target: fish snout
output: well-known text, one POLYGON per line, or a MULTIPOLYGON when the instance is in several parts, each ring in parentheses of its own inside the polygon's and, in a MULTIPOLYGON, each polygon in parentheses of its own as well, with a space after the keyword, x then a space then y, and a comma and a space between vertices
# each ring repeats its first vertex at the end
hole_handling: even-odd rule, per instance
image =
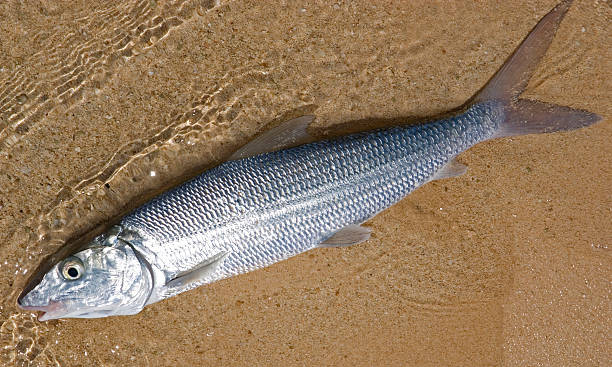
POLYGON ((65 306, 62 302, 51 300, 46 301, 41 299, 31 292, 22 298, 17 300, 17 306, 22 309, 26 311, 39 311, 38 318, 39 321, 45 321, 56 318, 60 315, 65 311, 65 306))

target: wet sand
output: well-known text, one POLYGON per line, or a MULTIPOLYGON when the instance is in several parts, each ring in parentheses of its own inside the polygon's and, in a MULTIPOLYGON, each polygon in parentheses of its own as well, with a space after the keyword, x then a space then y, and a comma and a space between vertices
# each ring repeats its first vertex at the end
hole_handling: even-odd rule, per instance
POLYGON ((65 240, 121 213, 178 180, 221 161, 269 125, 307 113, 316 114, 315 132, 321 135, 388 125, 404 119, 435 115, 461 105, 487 81, 541 17, 555 5, 556 1, 456 2, 418 1, 265 2, 255 1, 196 2, 130 1, 118 6, 113 2, 7 2, 0 5, 0 340, 0 363, 9 366, 237 365, 550 366, 610 366, 612 203, 612 162, 611 7, 604 1, 575 1, 524 96, 597 112, 605 119, 597 125, 574 132, 501 139, 480 144, 458 158, 470 168, 463 177, 429 183, 367 223, 374 229, 371 241, 348 248, 315 250, 259 271, 211 284, 146 308, 139 315, 91 320, 64 320, 41 323, 15 306, 15 299, 40 261, 60 248, 65 240))

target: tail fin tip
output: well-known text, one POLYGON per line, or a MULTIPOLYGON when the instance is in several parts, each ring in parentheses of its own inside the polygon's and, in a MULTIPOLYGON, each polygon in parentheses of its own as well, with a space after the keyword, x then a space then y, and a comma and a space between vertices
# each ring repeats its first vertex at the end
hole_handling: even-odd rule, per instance
POLYGON ((518 135, 548 133, 573 130, 585 127, 595 123, 601 120, 601 116, 591 112, 554 104, 547 103, 525 99, 521 99, 510 103, 505 109, 505 115, 504 122, 497 132, 495 137, 513 136, 518 135))
POLYGON ((494 75, 478 94, 474 97, 474 101, 478 102, 495 99, 508 101, 517 98, 524 90, 529 80, 549 47, 560 24, 566 13, 571 5, 573 0, 563 0, 540 20, 498 71, 494 75))

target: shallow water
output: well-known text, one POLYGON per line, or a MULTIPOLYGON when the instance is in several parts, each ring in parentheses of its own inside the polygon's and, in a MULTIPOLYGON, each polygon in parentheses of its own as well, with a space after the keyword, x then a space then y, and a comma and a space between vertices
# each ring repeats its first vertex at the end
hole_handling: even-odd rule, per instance
POLYGON ((465 176, 428 184, 369 222, 374 231, 371 241, 351 248, 315 250, 262 270, 212 284, 146 308, 139 315, 92 320, 66 320, 38 323, 34 315, 16 310, 15 299, 41 260, 61 248, 65 241, 101 223, 106 223, 167 187, 223 160, 268 125, 308 113, 316 114, 315 132, 321 135, 388 125, 403 119, 433 115, 457 107, 479 89, 555 1, 454 3, 419 1, 370 2, 159 1, 35 3, 6 2, 0 5, 0 320, 0 363, 7 365, 421 365, 604 365, 609 361, 612 226, 612 138, 611 31, 612 9, 603 1, 576 1, 525 94, 529 97, 592 111, 605 117, 597 126, 568 133, 512 138, 482 143, 459 157, 470 168, 465 176))

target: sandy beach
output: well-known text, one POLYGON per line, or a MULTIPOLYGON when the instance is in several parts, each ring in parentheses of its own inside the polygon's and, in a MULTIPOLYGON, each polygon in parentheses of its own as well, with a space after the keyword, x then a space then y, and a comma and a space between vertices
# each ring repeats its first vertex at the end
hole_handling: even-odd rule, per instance
POLYGON ((15 300, 41 261, 61 248, 70 239, 120 216, 164 190, 222 161, 259 133, 287 119, 306 114, 316 115, 313 131, 321 137, 420 120, 459 107, 485 84, 542 16, 555 6, 558 0, 501 1, 168 1, 8 1, 0 4, 0 364, 8 366, 508 366, 611 366, 612 222, 612 9, 608 1, 575 0, 523 97, 594 111, 604 118, 598 124, 572 132, 514 137, 483 142, 458 157, 469 168, 465 176, 428 183, 366 224, 374 230, 370 241, 347 248, 317 249, 258 271, 210 284, 150 306, 137 315, 83 320, 36 321, 36 314, 18 310, 15 300))

